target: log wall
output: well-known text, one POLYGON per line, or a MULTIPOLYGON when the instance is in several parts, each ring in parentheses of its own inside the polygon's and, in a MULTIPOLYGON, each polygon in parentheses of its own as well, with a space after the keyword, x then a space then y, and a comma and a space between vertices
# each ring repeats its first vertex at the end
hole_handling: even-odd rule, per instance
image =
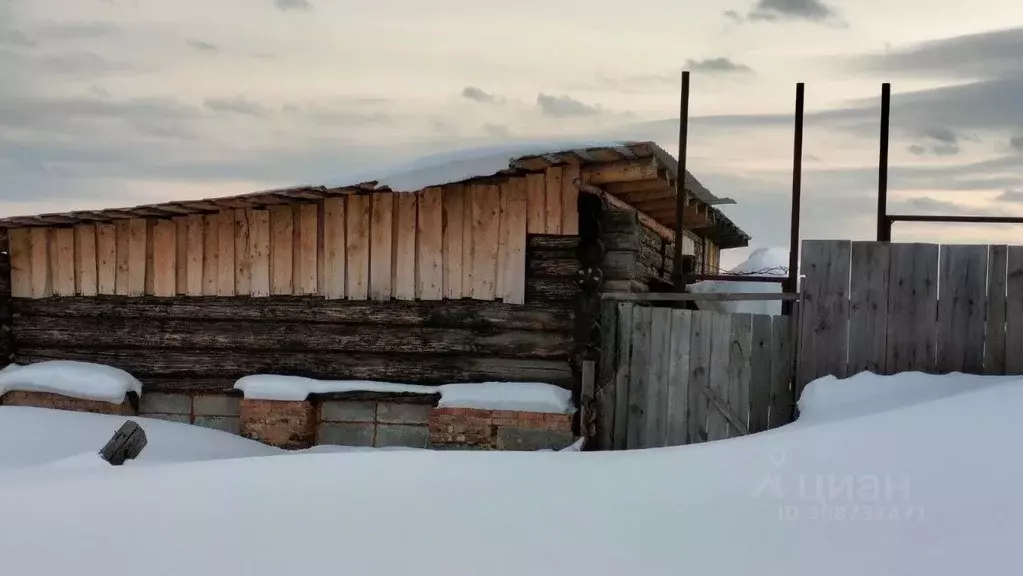
MULTIPOLYGON (((604 214, 604 227, 601 237, 607 251, 603 265, 605 282, 609 291, 643 291, 664 289, 670 286, 674 259, 674 243, 665 240, 651 229, 641 223, 634 212, 610 210, 604 214)), ((706 240, 688 230, 684 230, 683 255, 694 256, 696 271, 700 270, 706 240)))
POLYGON ((72 227, 17 228, 10 230, 13 297, 44 298, 55 296, 251 296, 316 295, 332 299, 369 300, 430 300, 469 298, 522 304, 526 298, 526 234, 575 236, 578 232, 577 190, 572 183, 578 176, 578 166, 549 167, 546 172, 476 184, 456 184, 410 193, 368 193, 271 206, 264 209, 243 208, 172 218, 132 218, 109 223, 80 224, 72 227))

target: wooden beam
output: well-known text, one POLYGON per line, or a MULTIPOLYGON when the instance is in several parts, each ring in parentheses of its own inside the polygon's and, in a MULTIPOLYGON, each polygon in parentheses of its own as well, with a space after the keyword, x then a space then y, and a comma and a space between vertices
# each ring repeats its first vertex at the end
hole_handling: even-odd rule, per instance
POLYGON ((651 189, 615 194, 620 198, 632 204, 644 201, 669 200, 674 201, 675 193, 673 190, 666 188, 660 188, 658 189, 651 189))
POLYGON ((665 240, 669 242, 674 242, 674 232, 648 215, 622 200, 591 184, 584 182, 583 179, 578 179, 574 182, 579 191, 596 195, 605 199, 609 205, 619 210, 635 213, 640 222, 652 230, 665 240))
POLYGON ((608 292, 601 295, 604 300, 619 301, 635 301, 652 302, 656 301, 671 302, 704 301, 724 302, 741 301, 798 301, 799 295, 795 293, 657 293, 650 292, 646 293, 626 292, 608 292))
POLYGON ((627 194, 635 192, 654 190, 665 190, 674 193, 673 189, 669 187, 669 181, 665 179, 650 179, 646 180, 642 180, 625 182, 609 183, 603 187, 608 193, 616 195, 627 194))
POLYGON ((659 172, 656 161, 645 159, 640 161, 631 160, 584 167, 581 172, 582 181, 595 185, 657 179, 659 178, 659 172))

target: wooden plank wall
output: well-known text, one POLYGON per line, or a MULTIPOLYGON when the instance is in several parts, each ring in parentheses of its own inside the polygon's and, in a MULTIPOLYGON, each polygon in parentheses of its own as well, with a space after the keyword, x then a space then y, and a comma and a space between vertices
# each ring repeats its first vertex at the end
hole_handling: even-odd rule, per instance
POLYGON ((522 304, 527 295, 527 235, 578 235, 577 195, 566 187, 561 168, 547 173, 507 179, 499 184, 461 185, 427 189, 417 193, 380 193, 331 198, 315 203, 273 206, 267 210, 240 209, 174 219, 138 218, 107 224, 86 224, 62 228, 11 229, 13 297, 32 298, 81 295, 220 296, 321 295, 329 299, 376 300, 430 300, 468 298, 522 304))
POLYGON ((814 379, 827 375, 846 377, 864 371, 886 374, 908 371, 920 371, 930 373, 1023 374, 1023 246, 953 245, 835 241, 807 241, 803 242, 797 392, 814 379))
POLYGON ((601 449, 633 449, 690 444, 758 432, 791 422, 793 410, 793 335, 789 317, 711 312, 646 306, 633 303, 605 304, 602 316, 603 340, 597 378, 601 388, 598 398, 596 438, 601 449))

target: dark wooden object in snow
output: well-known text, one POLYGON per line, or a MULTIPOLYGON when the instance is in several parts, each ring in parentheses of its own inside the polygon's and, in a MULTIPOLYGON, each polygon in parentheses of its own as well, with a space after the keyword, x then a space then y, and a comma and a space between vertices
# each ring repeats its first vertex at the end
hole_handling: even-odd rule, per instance
POLYGON ((136 422, 129 420, 124 423, 100 451, 100 456, 113 466, 120 466, 127 460, 136 458, 147 444, 147 438, 145 432, 136 422))

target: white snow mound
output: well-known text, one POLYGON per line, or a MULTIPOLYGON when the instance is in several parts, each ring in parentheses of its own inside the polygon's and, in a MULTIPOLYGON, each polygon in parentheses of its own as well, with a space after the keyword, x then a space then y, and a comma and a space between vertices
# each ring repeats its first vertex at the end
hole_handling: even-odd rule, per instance
POLYGON ((41 362, 24 366, 10 365, 0 372, 0 396, 10 391, 27 391, 52 393, 87 400, 102 401, 118 404, 123 403, 129 390, 141 395, 141 384, 134 376, 123 370, 106 365, 75 361, 58 360, 41 362))
MULTIPOLYGON (((746 260, 725 274, 740 274, 784 277, 788 275, 788 251, 776 248, 758 248, 752 252, 746 260)), ((690 291, 697 293, 781 293, 782 287, 780 283, 733 281, 702 281, 689 286, 690 291)), ((696 301, 697 306, 701 309, 729 313, 744 313, 781 315, 781 300, 777 301, 727 301, 723 302, 709 301, 696 301)))
MULTIPOLYGON (((1017 423, 1023 392, 1019 378, 981 386, 973 376, 956 376, 961 393, 893 408, 876 395, 879 411, 801 427, 798 423, 765 433, 691 446, 610 453, 532 453, 404 451, 238 459, 100 470, 70 467, 0 482, 0 552, 6 574, 109 576, 327 574, 406 575, 497 576, 586 574, 592 576, 704 574, 782 576, 1016 574, 1018 537, 1023 530, 1023 463, 1015 456, 1023 436, 1017 423), (130 526, 131 545, 124 546, 125 526, 130 526)), ((894 379, 866 375, 858 383, 880 388, 894 379)), ((820 394, 848 385, 821 380, 820 394)))

